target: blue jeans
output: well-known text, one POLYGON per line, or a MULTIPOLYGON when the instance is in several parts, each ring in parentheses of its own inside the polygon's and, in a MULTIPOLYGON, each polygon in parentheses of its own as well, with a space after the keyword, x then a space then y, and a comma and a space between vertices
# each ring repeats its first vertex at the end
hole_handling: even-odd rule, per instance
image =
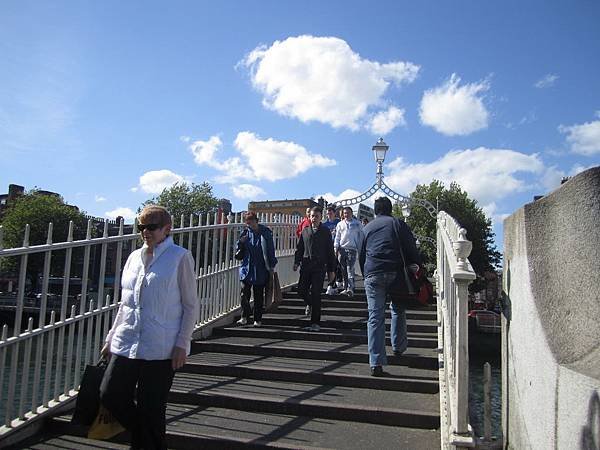
POLYGON ((344 285, 344 288, 353 291, 355 290, 355 267, 357 256, 357 251, 355 250, 340 248, 339 262, 342 267, 342 273, 344 285))
MULTIPOLYGON (((371 367, 382 366, 387 363, 385 334, 386 336, 385 321, 386 295, 387 289, 394 280, 396 276, 396 272, 387 272, 383 273, 370 274, 365 278, 364 282, 368 305, 368 320, 367 324, 368 338, 369 361, 371 367)), ((395 352, 405 352, 408 342, 407 336, 406 315, 404 306, 391 304, 391 339, 392 347, 395 352)))

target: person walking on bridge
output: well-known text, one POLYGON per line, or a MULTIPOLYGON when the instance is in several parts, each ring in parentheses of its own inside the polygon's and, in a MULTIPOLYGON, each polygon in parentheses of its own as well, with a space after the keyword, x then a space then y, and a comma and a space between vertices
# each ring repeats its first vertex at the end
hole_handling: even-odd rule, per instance
MULTIPOLYGON (((334 205, 327 206, 327 220, 322 224, 328 228, 331 233, 332 245, 333 246, 335 239, 336 226, 340 222, 340 218, 336 217, 336 209, 334 205)), ((336 276, 328 284, 326 295, 337 295, 336 282, 338 278, 338 272, 341 274, 339 267, 339 261, 336 265, 336 276)))
MULTIPOLYGON (((383 366, 387 364, 385 334, 385 314, 387 295, 391 287, 399 282, 405 284, 404 277, 397 278, 398 273, 403 274, 402 251, 406 262, 414 273, 418 270, 421 260, 412 232, 405 222, 391 216, 392 210, 391 201, 386 197, 381 197, 375 200, 374 207, 376 218, 363 227, 364 239, 359 254, 359 263, 363 274, 368 306, 368 320, 367 324, 369 361, 372 376, 384 376, 383 366)), ((407 336, 405 307, 400 305, 391 303, 391 342, 394 355, 400 356, 406 349, 408 341, 407 336)), ((408 291, 406 285, 399 288, 408 291)))
POLYGON ((323 287, 326 271, 329 281, 334 280, 336 259, 331 241, 331 232, 321 223, 322 211, 320 207, 315 206, 310 211, 311 226, 305 227, 297 244, 294 259, 293 271, 301 267, 299 291, 304 298, 308 299, 311 313, 310 326, 306 327, 309 331, 320 331, 321 307, 321 292, 323 287))
POLYGON ((108 409, 121 425, 131 432, 133 449, 166 449, 166 404, 175 371, 184 365, 190 350, 190 341, 195 322, 198 318, 198 301, 193 257, 189 251, 175 244, 170 234, 171 226, 171 217, 167 210, 161 206, 151 205, 145 207, 140 214, 138 227, 144 242, 143 247, 130 254, 124 266, 121 281, 121 302, 113 324, 105 340, 101 355, 110 360, 100 387, 101 402, 108 409))
POLYGON ((250 211, 244 214, 244 218, 247 228, 242 232, 237 244, 235 258, 242 261, 239 271, 240 279, 240 292, 242 312, 242 318, 236 322, 240 325, 246 325, 252 314, 250 303, 251 289, 254 295, 254 326, 259 328, 262 324, 262 318, 265 290, 277 263, 272 232, 268 227, 258 223, 258 218, 255 212, 250 211))
POLYGON ((355 289, 355 266, 357 257, 357 253, 363 240, 362 225, 353 215, 352 208, 346 206, 343 210, 343 215, 344 219, 339 222, 336 227, 334 246, 339 261, 342 268, 342 272, 344 289, 341 293, 352 297, 355 289))

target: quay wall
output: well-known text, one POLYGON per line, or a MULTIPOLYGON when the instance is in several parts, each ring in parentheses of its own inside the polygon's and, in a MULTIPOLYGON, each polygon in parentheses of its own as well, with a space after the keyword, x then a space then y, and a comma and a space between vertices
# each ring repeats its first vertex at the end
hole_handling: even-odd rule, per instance
POLYGON ((579 174, 545 197, 518 210, 504 221, 504 310, 502 320, 502 421, 505 449, 588 449, 600 443, 600 167, 595 167, 579 174))

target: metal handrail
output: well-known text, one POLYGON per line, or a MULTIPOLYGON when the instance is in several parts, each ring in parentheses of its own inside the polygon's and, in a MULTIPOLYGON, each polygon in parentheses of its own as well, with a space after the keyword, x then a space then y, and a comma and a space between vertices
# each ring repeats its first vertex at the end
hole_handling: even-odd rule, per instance
MULTIPOLYGON (((1 226, 0 231, 0 258, 19 258, 19 275, 17 291, 14 300, 13 329, 11 333, 6 323, 0 330, 0 383, 7 384, 7 391, 0 391, 0 413, 4 416, 0 426, 0 439, 69 401, 76 395, 84 367, 97 360, 101 345, 119 306, 120 274, 126 255, 139 246, 139 236, 134 225, 132 234, 124 234, 123 222, 119 224, 118 235, 108 236, 108 222, 104 223, 103 237, 91 238, 92 221, 88 220, 86 239, 73 240, 73 223, 70 224, 67 241, 54 243, 52 238, 53 226, 49 224, 46 244, 29 245, 29 226, 26 227, 22 247, 3 249, 1 226), (27 268, 31 255, 42 255, 44 262, 41 280, 38 317, 35 322, 31 316, 24 320, 30 306, 25 295, 27 268), (60 250, 65 253, 62 292, 55 307, 49 304, 49 281, 55 253, 60 250), (70 281, 72 272, 79 266, 82 274, 80 297, 73 302, 70 281), (89 301, 89 280, 98 285, 97 299, 89 301), (112 294, 105 295, 107 274, 114 274, 114 280, 111 284, 112 294), (73 254, 74 249, 83 249, 83 256, 73 254), (17 376, 18 368, 22 369, 22 377, 17 376), (92 256, 92 249, 100 250, 92 256)), ((178 244, 193 252, 198 294, 201 301, 195 328, 196 333, 223 316, 234 313, 239 307, 239 262, 233 258, 235 244, 244 225, 240 214, 224 217, 216 213, 190 219, 186 227, 182 217, 181 227, 171 229, 171 233, 178 244)), ((279 262, 277 268, 281 284, 285 286, 293 284, 298 276, 292 270, 298 218, 294 216, 278 216, 275 222, 272 215, 261 215, 259 219, 272 229, 279 262)))
POLYGON ((437 216, 437 279, 438 299, 437 306, 439 329, 438 335, 440 340, 440 401, 442 421, 441 432, 442 448, 472 447, 475 442, 470 430, 468 421, 469 371, 468 354, 468 286, 476 277, 468 258, 472 248, 472 243, 466 239, 466 231, 452 216, 441 210, 437 216))

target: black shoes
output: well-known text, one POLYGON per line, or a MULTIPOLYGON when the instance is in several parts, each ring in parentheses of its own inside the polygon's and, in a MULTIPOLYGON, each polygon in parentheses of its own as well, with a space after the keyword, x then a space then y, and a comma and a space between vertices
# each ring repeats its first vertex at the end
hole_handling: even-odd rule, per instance
POLYGON ((381 377, 386 375, 386 374, 383 370, 382 366, 374 366, 376 367, 371 367, 370 370, 371 376, 376 377, 381 377))
POLYGON ((395 350, 393 352, 394 357, 395 356, 402 356, 403 352, 404 353, 403 351, 395 350))

